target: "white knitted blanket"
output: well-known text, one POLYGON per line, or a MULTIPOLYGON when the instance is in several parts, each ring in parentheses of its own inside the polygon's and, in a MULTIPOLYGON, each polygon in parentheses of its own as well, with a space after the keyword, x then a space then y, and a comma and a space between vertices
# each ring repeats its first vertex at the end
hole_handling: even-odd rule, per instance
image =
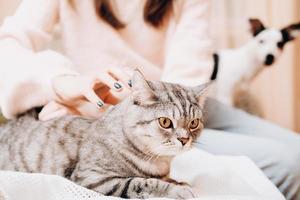
MULTIPOLYGON (((193 150, 177 157, 173 162, 171 168, 171 177, 179 181, 185 181, 192 185, 196 192, 199 200, 284 200, 284 198, 278 190, 248 158, 243 157, 215 156, 194 148, 193 150)), ((102 196, 94 192, 79 186, 65 179, 55 175, 29 174, 16 172, 0 171, 0 200, 87 200, 118 199, 118 198, 102 196)))

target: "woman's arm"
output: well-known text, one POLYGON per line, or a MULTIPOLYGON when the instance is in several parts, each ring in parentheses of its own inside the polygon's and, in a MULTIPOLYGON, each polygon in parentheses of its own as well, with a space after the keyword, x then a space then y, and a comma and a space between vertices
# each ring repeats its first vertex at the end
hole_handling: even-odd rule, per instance
POLYGON ((210 0, 189 0, 187 1, 183 1, 181 6, 176 14, 179 14, 174 30, 169 36, 166 52, 165 64, 162 76, 162 80, 169 82, 174 82, 189 85, 197 85, 202 83, 208 81, 213 67, 212 63, 211 44, 209 33, 209 14, 210 0))
POLYGON ((63 74, 68 75, 78 75, 77 73, 67 68, 72 67, 72 63, 56 52, 50 51, 46 51, 34 53, 21 47, 17 44, 10 42, 6 45, 5 41, 1 41, 0 48, 0 107, 3 114, 6 118, 12 118, 21 113, 33 107, 42 106, 48 103, 48 101, 57 99, 56 93, 54 92, 52 84, 52 78, 63 74))
POLYGON ((68 74, 77 75, 77 73, 71 70, 72 66, 71 62, 63 56, 55 52, 49 51, 38 52, 51 40, 51 34, 55 25, 58 21, 58 0, 23 0, 16 12, 13 16, 6 18, 0 29, 0 107, 5 117, 12 118, 21 113, 33 107, 45 105, 49 100, 57 98, 52 88, 51 78, 63 74, 68 74))
POLYGON ((22 46, 27 49, 35 51, 39 50, 46 44, 51 40, 52 35, 51 35, 55 25, 57 24, 59 18, 58 13, 59 0, 23 0, 20 4, 17 10, 14 15, 6 18, 3 24, 0 29, 0 37, 1 41, 10 39, 8 40, 12 42, 16 41, 22 46))

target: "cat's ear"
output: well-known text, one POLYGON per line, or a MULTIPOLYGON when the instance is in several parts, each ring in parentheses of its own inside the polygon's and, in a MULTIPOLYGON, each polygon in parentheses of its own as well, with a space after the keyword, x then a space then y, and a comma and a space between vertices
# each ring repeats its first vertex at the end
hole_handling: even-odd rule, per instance
POLYGON ((155 96, 153 89, 151 87, 150 82, 147 81, 141 72, 137 69, 134 72, 132 79, 132 87, 133 91, 137 91, 138 93, 138 99, 143 102, 140 103, 143 103, 151 101, 155 96))
POLYGON ((206 83, 205 83, 201 85, 197 86, 193 88, 193 92, 195 93, 197 100, 198 98, 199 105, 203 106, 207 97, 209 93, 209 88, 211 87, 212 83, 213 82, 208 82, 206 83))
POLYGON ((152 88, 150 88, 148 83, 143 74, 137 69, 135 69, 132 77, 132 89, 135 90, 149 90, 152 88))
POLYGON ((260 33, 262 31, 266 29, 262 22, 258 19, 254 18, 250 18, 249 21, 251 29, 252 34, 254 37, 260 33))

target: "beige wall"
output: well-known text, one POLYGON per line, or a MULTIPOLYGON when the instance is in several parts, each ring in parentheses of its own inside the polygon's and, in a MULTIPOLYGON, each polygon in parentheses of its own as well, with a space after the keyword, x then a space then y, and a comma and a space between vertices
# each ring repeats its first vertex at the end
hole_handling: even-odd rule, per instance
POLYGON ((2 23, 4 17, 8 15, 12 15, 14 12, 17 6, 20 2, 22 0, 0 0, 0 23, 2 23))
MULTIPOLYGON (((297 63, 299 63, 299 57, 297 54, 296 47, 300 45, 299 40, 297 42, 291 43, 286 46, 282 55, 276 64, 271 68, 264 71, 253 84, 252 90, 260 101, 264 110, 265 116, 268 119, 291 129, 299 130, 297 123, 299 119, 297 115, 295 115, 297 108, 299 109, 300 104, 296 102, 296 95, 297 85, 295 81, 296 78, 300 78, 297 68, 297 63)), ((300 7, 295 5, 300 2, 297 0, 284 0, 286 1, 278 0, 264 0, 265 4, 258 9, 258 6, 250 6, 249 8, 254 13, 266 20, 270 26, 281 27, 293 22, 300 21, 300 17, 296 15, 300 12, 300 7)), ((261 2, 261 0, 255 0, 261 2)))
MULTIPOLYGON (((294 54, 295 58, 294 73, 294 127, 299 133, 300 131, 300 40, 298 39, 297 43, 295 46, 295 50, 294 54)), ((295 4, 295 9, 296 17, 299 21, 300 19, 300 1, 298 0, 297 0, 295 4)))

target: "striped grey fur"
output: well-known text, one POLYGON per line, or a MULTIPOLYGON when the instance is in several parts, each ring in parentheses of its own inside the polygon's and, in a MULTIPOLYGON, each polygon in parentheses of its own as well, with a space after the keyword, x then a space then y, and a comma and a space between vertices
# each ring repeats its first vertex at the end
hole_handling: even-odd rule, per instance
POLYGON ((31 111, 16 119, 8 122, 0 127, 0 169, 26 172, 54 174, 66 177, 80 185, 103 194, 128 198, 168 197, 181 199, 194 197, 192 190, 188 185, 177 184, 173 181, 167 181, 168 177, 170 162, 175 155, 191 148, 194 140, 199 136, 202 126, 194 132, 188 131, 188 125, 190 121, 196 118, 202 119, 203 93, 208 85, 192 88, 184 87, 179 85, 159 82, 147 82, 140 73, 136 72, 133 79, 133 91, 130 96, 111 109, 100 119, 95 120, 77 116, 68 116, 44 122, 37 120, 37 112, 31 111), (174 124, 173 128, 165 129, 159 126, 158 117, 169 117, 174 124), (179 141, 180 137, 188 137, 188 142, 184 144, 179 141))

